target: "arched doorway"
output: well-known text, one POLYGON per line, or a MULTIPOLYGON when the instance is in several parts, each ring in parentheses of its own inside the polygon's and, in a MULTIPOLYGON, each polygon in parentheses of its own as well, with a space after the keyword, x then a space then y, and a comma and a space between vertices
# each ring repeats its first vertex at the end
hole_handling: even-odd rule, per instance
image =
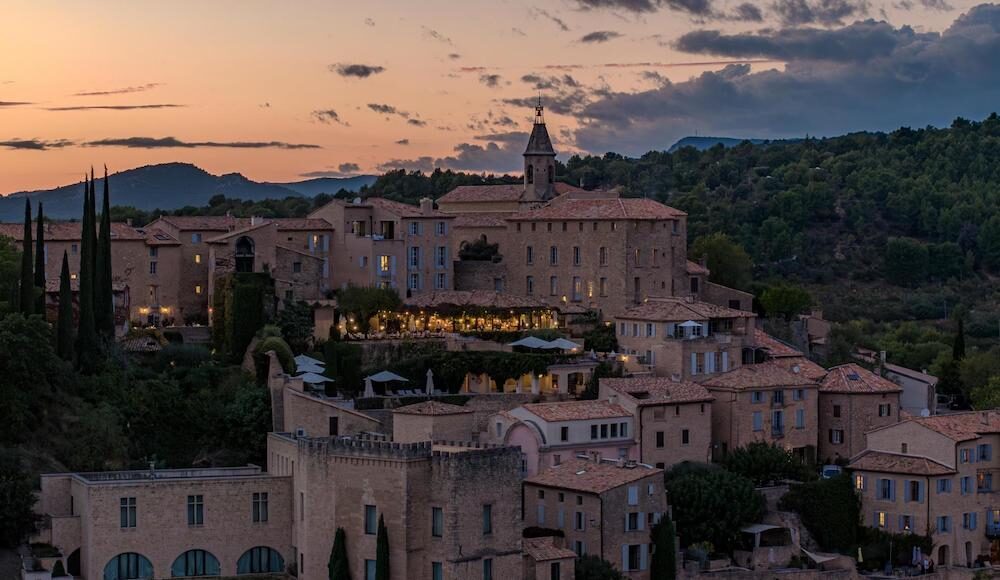
POLYGON ((150 561, 144 556, 137 553, 130 552, 120 554, 111 559, 105 567, 103 576, 104 580, 128 580, 149 579, 153 578, 153 567, 150 561))
POLYGON ((68 557, 66 563, 66 572, 70 575, 76 577, 81 576, 81 558, 80 549, 75 549, 68 557))
POLYGON ((195 549, 187 551, 176 558, 171 568, 171 577, 179 577, 216 576, 220 575, 221 568, 218 559, 208 551, 195 549))
POLYGON ((937 566, 950 566, 950 559, 949 546, 943 545, 938 548, 938 553, 937 566))
POLYGON ((237 239, 235 247, 235 268, 236 272, 254 272, 255 249, 253 240, 245 235, 237 239))
POLYGON ((964 546, 965 552, 965 558, 967 567, 973 567, 973 553, 972 542, 967 541, 964 546))

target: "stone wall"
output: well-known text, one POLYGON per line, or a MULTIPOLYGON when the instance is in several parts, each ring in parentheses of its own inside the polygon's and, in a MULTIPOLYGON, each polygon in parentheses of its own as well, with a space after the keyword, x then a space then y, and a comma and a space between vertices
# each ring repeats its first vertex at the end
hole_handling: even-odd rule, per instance
POLYGON ((495 281, 499 278, 502 290, 508 288, 506 265, 502 262, 496 263, 489 261, 468 261, 456 260, 454 264, 455 290, 481 290, 492 291, 496 290, 495 281))

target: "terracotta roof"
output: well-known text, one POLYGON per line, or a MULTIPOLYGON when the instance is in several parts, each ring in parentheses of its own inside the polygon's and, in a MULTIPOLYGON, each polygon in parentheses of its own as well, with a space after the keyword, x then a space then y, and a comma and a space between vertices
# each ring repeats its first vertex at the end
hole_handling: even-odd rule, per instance
POLYGON ((710 401, 714 398, 702 384, 685 381, 674 381, 665 377, 638 377, 636 378, 603 378, 599 379, 600 384, 635 400, 640 405, 674 404, 710 401))
POLYGON ((278 230, 283 231, 303 231, 307 230, 311 231, 328 230, 333 230, 332 224, 325 219, 315 218, 277 218, 272 220, 278 224, 278 230))
POLYGON ((471 291, 438 291, 423 293, 405 299, 404 305, 413 308, 433 308, 445 306, 505 309, 548 309, 549 307, 537 300, 527 297, 504 293, 482 290, 473 290, 471 291))
POLYGON ((573 551, 569 549, 555 545, 555 539, 551 537, 540 537, 538 538, 525 538, 523 541, 523 550, 530 558, 536 562, 576 558, 577 554, 573 551))
POLYGON ((854 363, 850 363, 830 368, 820 387, 820 392, 843 393, 895 393, 903 391, 900 386, 854 363))
POLYGON ((430 400, 398 408, 393 411, 394 414, 426 415, 433 416, 446 415, 467 414, 473 413, 473 411, 464 407, 433 400, 430 400))
POLYGON ((275 222, 263 221, 252 225, 248 223, 241 227, 204 240, 208 243, 221 243, 231 238, 238 236, 267 227, 276 226, 275 222))
POLYGON ((395 201, 379 197, 371 197, 363 200, 363 205, 369 205, 397 215, 404 218, 453 218, 453 214, 447 214, 435 209, 428 213, 424 213, 419 206, 395 201))
POLYGON ((805 355, 795 348, 758 328, 754 328, 754 339, 757 346, 766 349, 772 358, 785 357, 801 357, 805 355))
MULTIPOLYGON (((522 182, 513 184, 475 185, 458 186, 437 200, 438 202, 451 203, 490 202, 516 202, 521 200, 524 194, 524 186, 522 182)), ((557 197, 566 193, 584 191, 580 188, 561 182, 556 182, 553 186, 557 197)))
POLYGON ((717 376, 708 379, 702 383, 708 387, 716 387, 740 390, 744 389, 778 387, 799 387, 816 383, 801 373, 797 374, 778 365, 771 361, 766 361, 759 364, 745 365, 717 376))
POLYGON ((1000 432, 1000 411, 991 410, 989 411, 975 411, 937 415, 926 417, 914 417, 909 421, 922 425, 947 437, 956 441, 964 441, 978 438, 981 434, 994 433, 1000 432))
POLYGON ((536 475, 526 479, 524 483, 591 493, 602 493, 637 481, 650 476, 662 474, 663 470, 640 465, 632 468, 621 467, 617 463, 588 461, 574 458, 540 472, 536 475))
POLYGON ((244 227, 250 223, 250 218, 241 218, 230 216, 169 216, 163 215, 159 219, 181 230, 213 230, 224 231, 244 227))
POLYGON ((605 220, 624 219, 647 220, 675 219, 686 215, 685 213, 650 199, 640 198, 577 198, 569 196, 560 196, 540 208, 515 214, 508 219, 520 221, 557 220, 605 220))
POLYGON ((457 214, 453 223, 453 228, 472 227, 478 228, 487 227, 506 228, 507 223, 505 218, 512 214, 508 213, 499 212, 497 213, 469 213, 457 214))
POLYGON ((931 385, 937 385, 939 378, 932 375, 897 365, 886 363, 885 368, 886 370, 924 382, 931 385))
POLYGON ((704 266, 695 262, 688 260, 686 263, 686 271, 688 274, 699 275, 709 275, 710 271, 704 266))
POLYGON ((947 475, 956 472, 947 466, 925 457, 899 454, 880 451, 866 450, 854 459, 848 466, 852 470, 932 476, 947 475))
POLYGON ((779 366, 787 371, 795 373, 797 367, 798 373, 815 382, 821 382, 826 376, 828 371, 818 364, 810 360, 804 356, 796 356, 794 357, 784 357, 772 359, 769 362, 774 365, 779 366))
POLYGON ((633 415, 617 404, 613 404, 607 401, 593 400, 581 400, 579 401, 569 401, 545 403, 531 403, 522 405, 522 408, 548 422, 554 422, 580 420, 630 417, 633 415))
POLYGON ((171 235, 158 228, 149 229, 139 228, 138 231, 144 234, 147 245, 154 245, 158 246, 167 245, 179 245, 180 241, 175 238, 171 235))
MULTIPOLYGON (((46 221, 43 228, 45 240, 54 241, 77 241, 81 239, 82 226, 81 222, 59 221, 50 222, 46 221)), ((122 222, 112 222, 112 240, 144 240, 143 234, 136 229, 122 222)), ((23 223, 0 223, 0 236, 5 236, 20 241, 23 235, 23 223)), ((37 230, 36 222, 32 222, 31 230, 33 239, 37 230)))
POLYGON ((705 302, 689 301, 683 298, 672 297, 668 298, 650 298, 640 305, 629 308, 615 318, 635 319, 647 321, 682 322, 689 320, 700 320, 726 318, 753 318, 756 314, 746 311, 732 309, 705 302))

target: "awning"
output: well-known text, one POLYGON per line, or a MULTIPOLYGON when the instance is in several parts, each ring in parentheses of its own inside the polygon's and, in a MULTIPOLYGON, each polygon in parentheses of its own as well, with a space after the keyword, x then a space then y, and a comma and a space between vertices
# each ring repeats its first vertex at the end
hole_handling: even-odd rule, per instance
POLYGON ((366 378, 366 380, 370 380, 374 382, 391 382, 393 381, 408 382, 408 379, 388 371, 382 371, 366 378))

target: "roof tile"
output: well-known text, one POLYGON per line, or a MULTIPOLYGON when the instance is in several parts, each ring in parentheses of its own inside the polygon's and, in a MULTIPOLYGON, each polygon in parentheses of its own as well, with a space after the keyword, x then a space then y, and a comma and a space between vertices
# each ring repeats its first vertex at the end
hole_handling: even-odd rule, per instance
POLYGON ((710 401, 714 398, 703 385, 687 381, 677 381, 664 377, 636 377, 634 378, 600 378, 600 384, 635 400, 641 406, 648 405, 689 403, 710 401))
POLYGON ((841 393, 897 393, 903 391, 900 386, 855 363, 850 363, 830 368, 820 387, 820 392, 841 393))
POLYGON ((580 400, 578 401, 570 401, 543 403, 531 403, 522 405, 522 408, 544 420, 550 422, 613 418, 627 418, 633 416, 620 405, 606 401, 592 400, 580 400))
POLYGON ((752 318, 756 316, 753 312, 732 309, 705 302, 691 301, 676 297, 650 298, 640 305, 629 308, 615 318, 635 319, 647 321, 680 322, 691 320, 700 320, 724 318, 752 318))
POLYGON ((955 473, 955 471, 947 466, 925 457, 899 454, 872 450, 866 450, 852 461, 848 467, 854 470, 887 473, 896 473, 931 476, 945 475, 955 473))
POLYGON ((630 468, 620 466, 616 463, 606 462, 596 462, 579 459, 570 459, 526 479, 525 483, 540 486, 545 486, 591 493, 602 493, 640 480, 650 476, 662 474, 663 470, 646 466, 640 464, 630 468))

